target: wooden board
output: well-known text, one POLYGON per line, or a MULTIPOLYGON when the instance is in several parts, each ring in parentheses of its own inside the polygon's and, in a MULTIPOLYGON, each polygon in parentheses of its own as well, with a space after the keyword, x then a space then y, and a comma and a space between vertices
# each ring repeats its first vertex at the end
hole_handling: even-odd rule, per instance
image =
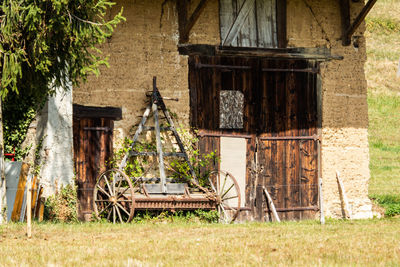
POLYGON ((29 164, 23 163, 21 169, 21 171, 18 183, 18 187, 14 203, 14 207, 12 212, 11 219, 13 221, 20 221, 21 211, 23 205, 25 190, 29 169, 30 168, 29 164))
POLYGON ((277 35, 276 12, 276 0, 220 0, 220 27, 222 46, 255 47, 277 47, 277 35))
MULTIPOLYGON (((246 156, 247 144, 246 139, 242 138, 228 137, 221 137, 220 142, 220 170, 227 171, 233 175, 238 183, 240 189, 241 199, 241 207, 245 207, 246 193, 245 195, 246 181, 246 156)), ((236 200, 232 200, 232 204, 234 204, 236 200)), ((227 185, 228 188, 231 185, 227 185)))

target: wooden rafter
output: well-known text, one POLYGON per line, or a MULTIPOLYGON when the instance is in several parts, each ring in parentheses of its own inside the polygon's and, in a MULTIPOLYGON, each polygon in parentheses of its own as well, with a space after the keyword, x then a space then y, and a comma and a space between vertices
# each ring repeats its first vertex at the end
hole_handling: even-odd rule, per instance
POLYGON ((177 0, 178 22, 179 25, 180 43, 185 43, 189 41, 189 35, 191 30, 195 24, 205 8, 209 0, 201 0, 191 15, 189 19, 188 16, 188 1, 186 0, 177 0))
POLYGON ((342 17, 342 41, 344 46, 350 45, 351 43, 351 38, 354 33, 368 14, 369 12, 377 1, 378 0, 369 0, 351 25, 350 24, 350 13, 349 0, 340 0, 341 9, 342 17))

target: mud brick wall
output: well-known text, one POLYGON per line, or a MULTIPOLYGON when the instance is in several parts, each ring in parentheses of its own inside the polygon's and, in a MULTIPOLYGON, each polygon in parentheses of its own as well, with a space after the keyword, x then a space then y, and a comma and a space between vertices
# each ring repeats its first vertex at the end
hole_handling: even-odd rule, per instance
MULTIPOLYGON (((370 200, 368 198, 369 165, 368 126, 367 85, 364 72, 364 66, 366 59, 366 47, 364 35, 365 25, 361 25, 354 35, 352 45, 344 47, 341 41, 341 22, 339 1, 321 0, 290 0, 287 7, 288 17, 288 36, 289 46, 298 47, 312 47, 325 46, 331 49, 331 53, 344 56, 344 60, 335 60, 322 64, 321 68, 322 88, 322 163, 323 194, 327 217, 341 217, 342 213, 335 171, 339 170, 355 218, 367 218, 372 216, 370 200)), ((351 22, 358 15, 363 6, 362 1, 355 3, 351 2, 351 22)))
MULTIPOLYGON (((345 56, 343 60, 336 60, 322 64, 321 69, 322 91, 322 167, 323 193, 326 215, 332 217, 341 217, 341 206, 335 174, 336 170, 340 171, 349 200, 356 218, 372 217, 371 204, 368 198, 369 162, 368 136, 367 87, 364 72, 364 64, 366 60, 365 40, 363 36, 365 25, 361 26, 355 34, 356 38, 352 45, 343 48, 341 41, 341 24, 339 1, 323 0, 288 0, 287 12, 288 34, 288 46, 293 47, 316 47, 325 46, 331 49, 332 54, 345 56)), ((123 137, 129 134, 131 127, 137 124, 145 106, 145 92, 152 89, 152 76, 158 76, 158 84, 162 95, 179 98, 179 102, 166 103, 184 125, 189 125, 189 98, 187 57, 179 55, 177 47, 179 37, 177 12, 175 8, 175 1, 119 0, 111 13, 115 14, 123 5, 126 22, 119 25, 112 38, 101 47, 105 54, 110 56, 110 68, 103 68, 100 78, 91 77, 87 83, 78 88, 74 88, 73 94, 74 104, 123 107, 123 119, 115 123, 115 145, 123 137)), ((211 0, 191 32, 189 43, 220 44, 218 0, 211 0)), ((363 2, 355 3, 351 2, 351 19, 354 19, 363 6, 363 2)), ((191 1, 193 8, 199 1, 191 1)))
MULTIPOLYGON (((113 13, 118 12, 122 5, 124 10, 123 14, 127 21, 119 25, 111 39, 101 47, 105 55, 110 55, 110 68, 103 68, 99 77, 91 77, 87 83, 78 88, 74 88, 73 98, 75 104, 98 106, 109 106, 122 107, 123 120, 115 122, 116 145, 123 136, 128 134, 133 125, 138 124, 140 118, 146 105, 146 91, 152 90, 152 77, 157 75, 157 83, 162 95, 170 97, 179 98, 179 102, 173 102, 167 101, 167 106, 178 115, 179 121, 185 125, 189 125, 189 104, 188 67, 187 56, 178 55, 177 47, 179 38, 178 27, 178 15, 176 9, 175 1, 166 1, 160 0, 152 1, 142 0, 134 1, 133 0, 117 1, 117 5, 113 9, 113 13)), ((190 39, 191 43, 198 43, 219 44, 219 36, 218 1, 214 0, 209 3, 191 32, 190 39)), ((199 1, 192 1, 192 9, 199 1)))

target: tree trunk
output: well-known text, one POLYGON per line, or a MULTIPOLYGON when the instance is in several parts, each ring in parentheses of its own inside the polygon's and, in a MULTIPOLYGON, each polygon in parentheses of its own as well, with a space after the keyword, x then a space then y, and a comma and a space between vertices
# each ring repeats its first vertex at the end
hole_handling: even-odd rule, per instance
POLYGON ((0 225, 7 222, 7 216, 6 218, 7 213, 6 196, 6 182, 4 168, 4 148, 3 131, 3 127, 2 106, 2 101, 0 98, 0 176, 0 225))

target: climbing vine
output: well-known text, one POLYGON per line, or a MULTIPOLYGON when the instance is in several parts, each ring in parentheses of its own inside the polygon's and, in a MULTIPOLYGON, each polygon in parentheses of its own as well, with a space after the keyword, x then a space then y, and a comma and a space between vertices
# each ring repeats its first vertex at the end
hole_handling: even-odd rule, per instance
POLYGON ((35 98, 28 95, 22 95, 18 96, 16 92, 11 92, 6 97, 3 103, 3 121, 4 137, 5 153, 14 153, 15 148, 15 156, 16 160, 22 160, 30 149, 30 146, 23 148, 21 146, 25 139, 30 125, 38 110, 42 107, 44 102, 38 102, 35 98))

